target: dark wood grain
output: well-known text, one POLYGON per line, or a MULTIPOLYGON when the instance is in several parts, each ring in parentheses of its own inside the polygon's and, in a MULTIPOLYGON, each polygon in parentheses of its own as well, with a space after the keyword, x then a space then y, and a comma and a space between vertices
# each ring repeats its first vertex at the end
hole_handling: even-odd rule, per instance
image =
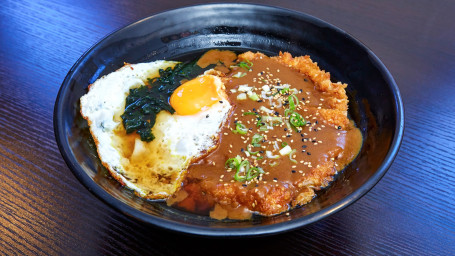
POLYGON ((262 238, 235 240, 223 240, 189 237, 146 226, 113 210, 96 198, 79 183, 65 164, 55 142, 52 123, 53 107, 58 90, 67 72, 84 51, 107 34, 138 19, 169 9, 208 1, 116 1, 100 0, 66 1, 5 0, 0 7, 0 255, 187 255, 191 254, 248 255, 257 254, 294 255, 298 254, 323 255, 455 255, 455 73, 455 1, 395 1, 389 0, 365 1, 255 1, 308 13, 340 27, 369 46, 390 70, 400 88, 405 105, 406 130, 402 146, 394 163, 386 175, 367 195, 343 211, 307 227, 288 233, 262 238))

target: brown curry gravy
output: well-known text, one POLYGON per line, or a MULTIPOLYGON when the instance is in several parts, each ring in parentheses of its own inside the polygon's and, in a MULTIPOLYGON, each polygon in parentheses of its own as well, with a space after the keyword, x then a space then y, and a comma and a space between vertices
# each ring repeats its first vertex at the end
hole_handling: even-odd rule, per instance
MULTIPOLYGON (((229 118, 221 129, 218 147, 189 167, 182 189, 169 199, 168 203, 187 210, 201 214, 210 214, 212 218, 222 219, 226 218, 237 219, 249 218, 251 214, 272 215, 281 213, 293 207, 308 203, 315 196, 314 191, 327 186, 337 171, 341 170, 355 158, 359 151, 362 143, 361 133, 354 125, 352 121, 342 125, 337 125, 327 121, 319 112, 333 107, 330 93, 318 90, 311 78, 297 69, 258 53, 252 59, 250 53, 251 71, 239 67, 231 69, 224 78, 226 92, 233 107, 229 118), (299 92, 295 93, 299 101, 296 111, 304 117, 307 122, 298 132, 283 123, 266 132, 257 130, 257 115, 243 115, 244 112, 255 112, 263 116, 267 115, 284 117, 284 111, 290 105, 277 106, 278 99, 273 100, 275 107, 271 106, 269 100, 262 99, 258 102, 250 99, 237 100, 238 91, 233 93, 241 84, 256 88, 253 90, 261 97, 262 86, 268 84, 271 88, 288 84, 299 92), (226 169, 225 164, 228 159, 238 155, 250 161, 251 165, 261 167, 266 172, 252 181, 242 182, 234 180, 235 170, 226 169), (244 154, 255 133, 263 135, 264 139, 260 147, 252 147, 251 151, 261 151, 256 157, 263 158, 258 160, 244 154), (280 156, 279 151, 285 143, 297 151, 294 153, 296 163, 292 162, 289 155, 280 156), (246 135, 235 134, 236 122, 244 124, 249 130, 246 135), (272 151, 274 155, 279 155, 278 159, 267 158, 266 151, 272 151), (260 110, 261 105, 275 112, 269 115, 260 110), (240 72, 247 74, 239 78, 232 77, 240 72)), ((215 62, 227 51, 210 52, 210 56, 215 62)), ((288 95, 277 94, 286 100, 288 95)))

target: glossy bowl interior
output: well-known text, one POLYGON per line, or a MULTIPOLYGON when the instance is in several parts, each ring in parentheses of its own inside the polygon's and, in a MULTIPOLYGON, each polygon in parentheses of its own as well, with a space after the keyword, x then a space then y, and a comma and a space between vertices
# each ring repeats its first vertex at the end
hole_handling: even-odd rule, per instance
POLYGON ((358 41, 343 31, 318 19, 305 14, 274 7, 242 4, 212 4, 182 8, 155 15, 139 21, 117 31, 103 39, 84 54, 72 68, 63 82, 56 101, 54 115, 54 125, 57 142, 64 159, 77 178, 92 192, 106 203, 124 213, 141 221, 179 232, 211 236, 249 236, 271 234, 294 229, 309 224, 340 210, 358 199, 372 188, 386 172, 398 151, 403 132, 403 107, 397 86, 388 71, 376 56, 358 41), (123 188, 106 174, 89 139, 87 124, 79 115, 79 99, 87 90, 87 86, 98 78, 120 68, 124 62, 135 63, 163 59, 178 60, 199 54, 211 48, 238 50, 257 50, 273 56, 286 50, 294 55, 309 55, 325 70, 331 73, 333 80, 348 83, 347 89, 350 101, 350 115, 364 135, 363 147, 359 155, 337 178, 328 188, 319 192, 317 198, 305 206, 292 210, 288 216, 284 214, 271 217, 256 217, 247 221, 218 221, 168 207, 164 202, 151 202, 135 197, 131 191, 123 188))

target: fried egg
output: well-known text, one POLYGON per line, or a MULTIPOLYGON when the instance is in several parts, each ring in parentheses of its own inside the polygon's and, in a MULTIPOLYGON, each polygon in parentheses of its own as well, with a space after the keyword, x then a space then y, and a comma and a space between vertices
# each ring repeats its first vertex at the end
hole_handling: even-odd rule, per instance
POLYGON ((153 78, 159 75, 159 69, 176 66, 177 62, 163 61, 156 61, 151 63, 127 64, 122 68, 95 81, 89 88, 89 92, 81 98, 81 114, 88 121, 91 133, 97 145, 98 154, 103 164, 118 181, 136 192, 139 196, 150 199, 160 199, 169 197, 179 188, 189 165, 195 160, 214 149, 217 145, 220 130, 231 109, 222 80, 218 76, 208 75, 203 75, 184 83, 173 92, 169 102, 176 112, 172 114, 166 111, 162 111, 157 114, 155 126, 151 129, 156 138, 150 142, 141 141, 140 136, 135 133, 127 134, 123 126, 121 117, 125 108, 125 101, 130 89, 145 85, 148 78, 153 78))

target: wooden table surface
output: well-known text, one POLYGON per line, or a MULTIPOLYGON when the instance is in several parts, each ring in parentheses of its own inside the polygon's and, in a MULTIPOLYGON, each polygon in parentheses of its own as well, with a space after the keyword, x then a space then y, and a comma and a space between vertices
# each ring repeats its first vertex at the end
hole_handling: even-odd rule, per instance
POLYGON ((406 128, 403 143, 396 159, 386 175, 368 194, 346 209, 321 221, 295 231, 263 238, 229 240, 188 237, 146 226, 121 214, 100 201, 81 185, 66 165, 56 145, 53 129, 53 107, 60 85, 70 68, 88 48, 109 33, 137 20, 162 11, 207 1, 97 0, 64 1, 50 0, 3 0, 0 7, 0 255, 176 255, 199 254, 224 255, 307 255, 455 255, 455 1, 407 0, 350 1, 300 1, 296 0, 260 1, 255 3, 274 5, 307 13, 340 27, 367 45, 386 65, 394 77, 401 91, 405 107, 406 128))

